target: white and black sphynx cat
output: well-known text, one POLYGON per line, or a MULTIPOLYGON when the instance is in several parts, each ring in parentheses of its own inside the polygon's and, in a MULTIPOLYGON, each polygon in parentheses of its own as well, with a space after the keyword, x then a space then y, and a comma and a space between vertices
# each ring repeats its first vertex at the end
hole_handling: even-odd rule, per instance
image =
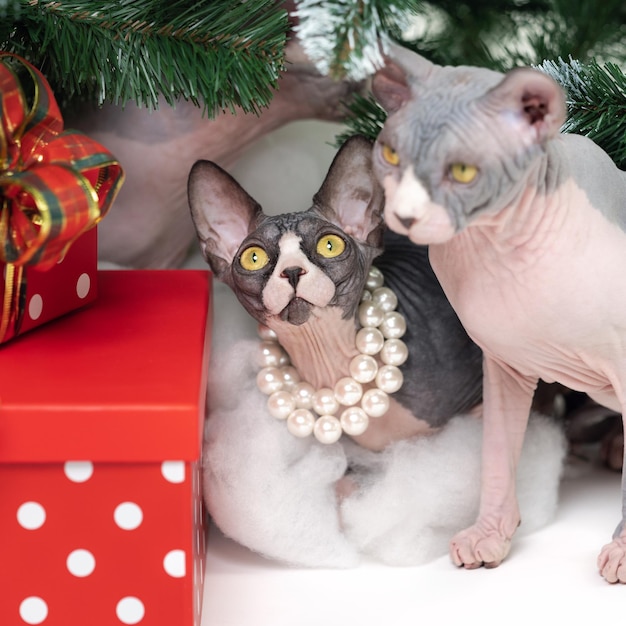
MULTIPOLYGON (((218 363, 212 359, 211 406, 205 448, 205 495, 210 514, 225 533, 264 555, 310 566, 345 565, 350 561, 338 556, 356 547, 389 562, 413 563, 444 549, 452 529, 471 516, 478 499, 478 465, 473 465, 480 439, 472 434, 481 428, 479 419, 460 417, 481 406, 482 354, 466 333, 444 295, 430 267, 426 248, 384 228, 383 194, 372 170, 372 143, 361 137, 353 137, 339 150, 309 210, 270 216, 229 174, 210 161, 198 161, 191 170, 188 186, 189 201, 202 252, 216 278, 230 286, 249 315, 273 330, 302 378, 317 388, 330 386, 349 373, 349 362, 356 354, 357 308, 373 260, 399 298, 398 309, 407 321, 408 360, 403 364, 404 386, 392 396, 390 410, 381 418, 371 419, 369 428, 352 443, 349 438, 328 446, 290 436, 284 424, 264 413, 264 398, 255 387, 254 350, 247 341, 242 362, 232 366, 237 344, 230 345, 218 363), (331 258, 319 252, 318 241, 336 237, 346 244, 341 253, 331 258), (341 483, 347 467, 352 467, 351 480, 358 488, 337 502, 334 485, 341 483), (264 258, 259 269, 246 269, 240 260, 252 248, 264 258), (462 430, 455 448, 441 437, 455 428, 462 430), (409 460, 392 470, 392 449, 409 460), (366 475, 369 489, 367 497, 358 478, 366 475)), ((561 437, 551 425, 551 434, 542 429, 539 447, 545 446, 542 462, 533 462, 531 476, 523 489, 541 506, 527 517, 548 521, 554 506, 563 447, 561 437), (547 502, 537 495, 539 491, 548 493, 547 502)))
POLYGON ((379 450, 395 439, 426 433, 445 424, 451 417, 469 411, 481 401, 482 353, 468 337, 444 295, 430 267, 426 247, 413 245, 406 237, 385 230, 383 223, 383 194, 370 169, 372 145, 363 137, 352 137, 339 151, 309 211, 268 216, 232 177, 212 162, 200 161, 192 169, 189 181, 190 205, 203 252, 216 277, 230 286, 251 316, 274 331, 301 376, 316 388, 329 387, 348 373, 349 361, 358 353, 354 340, 358 329, 354 319, 372 260, 385 276, 385 284, 400 295, 398 309, 408 322, 404 339, 409 348, 409 360, 401 367, 407 374, 403 387, 392 397, 392 406, 382 420, 372 420, 366 433, 355 438, 362 446, 379 450), (254 245, 265 251, 270 260, 259 270, 245 270, 239 261, 242 252, 254 245), (330 234, 342 238, 346 249, 338 257, 326 258, 316 251, 317 241, 330 234))

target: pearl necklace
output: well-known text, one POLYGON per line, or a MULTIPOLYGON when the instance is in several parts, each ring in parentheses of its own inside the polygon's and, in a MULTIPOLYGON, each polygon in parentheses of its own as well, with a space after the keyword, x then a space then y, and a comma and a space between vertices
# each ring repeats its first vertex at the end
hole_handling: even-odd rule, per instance
POLYGON ((275 418, 286 421, 288 430, 297 437, 306 437, 313 434, 320 443, 330 444, 336 442, 344 432, 349 435, 360 435, 368 428, 370 418, 380 418, 388 411, 390 403, 388 394, 398 391, 403 383, 403 376, 399 367, 408 357, 408 348, 401 338, 406 330, 406 320, 396 309, 398 296, 384 284, 383 274, 376 268, 371 266, 358 310, 358 319, 361 327, 357 332, 355 344, 360 353, 351 360, 349 367, 350 376, 341 378, 332 388, 315 389, 311 384, 302 380, 272 330, 263 325, 259 325, 261 369, 257 376, 257 387, 268 397, 267 409, 275 418), (363 384, 374 383, 375 387, 363 391, 363 384), (342 414, 336 415, 343 406, 342 414))

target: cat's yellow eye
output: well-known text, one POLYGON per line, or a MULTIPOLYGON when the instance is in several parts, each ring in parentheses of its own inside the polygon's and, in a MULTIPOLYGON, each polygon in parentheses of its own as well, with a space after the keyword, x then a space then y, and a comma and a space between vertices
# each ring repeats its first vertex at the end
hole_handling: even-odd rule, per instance
POLYGON ((319 238, 317 245, 317 253, 326 258, 334 258, 342 254, 345 249, 345 241, 340 237, 333 234, 329 234, 319 238))
POLYGON ((268 264, 269 258, 265 250, 258 246, 251 246, 243 251, 240 257, 240 265, 246 270, 251 271, 260 270, 268 264))
POLYGON ((388 163, 393 166, 397 166, 400 162, 400 158, 398 154, 392 147, 387 144, 383 143, 382 146, 382 155, 384 160, 388 163))
POLYGON ((464 184, 471 183, 476 177, 478 173, 478 168, 473 165, 465 163, 455 163, 450 166, 450 174, 454 181, 464 184))

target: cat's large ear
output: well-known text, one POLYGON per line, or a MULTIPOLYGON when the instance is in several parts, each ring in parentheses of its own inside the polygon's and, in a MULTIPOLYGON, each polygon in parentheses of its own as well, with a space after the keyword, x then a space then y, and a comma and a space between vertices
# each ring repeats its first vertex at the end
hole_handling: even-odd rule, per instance
POLYGON ((225 171, 213 162, 201 160, 196 162, 191 170, 188 181, 188 199, 192 217, 203 254, 218 279, 223 279, 242 241, 256 226, 263 213, 259 204, 225 171))
POLYGON ((353 136, 345 142, 335 156, 324 181, 320 189, 313 199, 314 204, 313 208, 354 238, 379 248, 382 242, 384 197, 382 188, 374 175, 372 167, 372 143, 363 136, 353 136))
POLYGON ((372 91, 375 97, 384 109, 390 114, 395 112, 413 97, 410 85, 412 80, 422 81, 430 74, 434 66, 431 62, 410 50, 398 45, 392 45, 389 54, 385 56, 385 66, 377 71, 372 80, 372 91))
POLYGON ((486 94, 484 98, 490 108, 494 108, 501 112, 510 112, 514 114, 515 118, 524 121, 522 132, 526 133, 530 141, 536 143, 541 143, 555 136, 559 131, 566 118, 566 112, 565 94, 559 85, 551 78, 538 70, 527 68, 518 68, 509 72, 500 83, 486 94))

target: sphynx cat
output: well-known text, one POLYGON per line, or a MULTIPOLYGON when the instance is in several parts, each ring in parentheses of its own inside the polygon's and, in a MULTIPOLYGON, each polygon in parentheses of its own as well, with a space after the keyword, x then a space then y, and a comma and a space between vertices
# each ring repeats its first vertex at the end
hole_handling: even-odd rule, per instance
MULTIPOLYGON (((466 330, 484 352, 484 427, 481 500, 476 524, 454 536, 449 547, 454 564, 470 569, 483 565, 494 568, 506 557, 520 517, 515 488, 516 470, 535 388, 540 379, 584 392, 602 405, 626 413, 626 174, 618 170, 607 154, 587 138, 559 133, 566 116, 565 96, 559 86, 543 73, 527 68, 516 69, 505 75, 478 67, 440 67, 405 49, 395 48, 388 63, 374 78, 373 91, 389 115, 374 149, 374 167, 386 196, 385 219, 390 227, 419 244, 428 244, 432 266, 466 330)), ((597 562, 601 574, 609 583, 626 583, 626 506, 622 504, 622 518, 610 542, 602 548, 597 562)), ((622 497, 626 502, 626 486, 623 482, 622 497)))
POLYGON ((198 161, 191 170, 188 187, 191 212, 203 253, 217 279, 229 285, 251 317, 274 331, 302 378, 317 388, 334 386, 335 382, 349 373, 349 362, 359 352, 354 343, 358 328, 355 319, 367 273, 373 258, 397 296, 408 327, 403 339, 410 347, 410 356, 402 366, 406 380, 402 388, 390 398, 391 407, 383 419, 371 420, 367 431, 354 439, 365 448, 381 450, 394 441, 435 431, 453 417, 472 410, 481 402, 481 352, 465 333, 432 272, 426 248, 415 246, 404 237, 385 230, 382 217, 383 193, 372 172, 370 141, 357 135, 348 140, 338 152, 310 210, 273 216, 264 214, 259 204, 223 169, 211 161, 198 161), (339 253, 330 256, 318 245, 330 238, 343 242, 339 253), (268 258, 258 267, 243 263, 248 249, 268 258))

